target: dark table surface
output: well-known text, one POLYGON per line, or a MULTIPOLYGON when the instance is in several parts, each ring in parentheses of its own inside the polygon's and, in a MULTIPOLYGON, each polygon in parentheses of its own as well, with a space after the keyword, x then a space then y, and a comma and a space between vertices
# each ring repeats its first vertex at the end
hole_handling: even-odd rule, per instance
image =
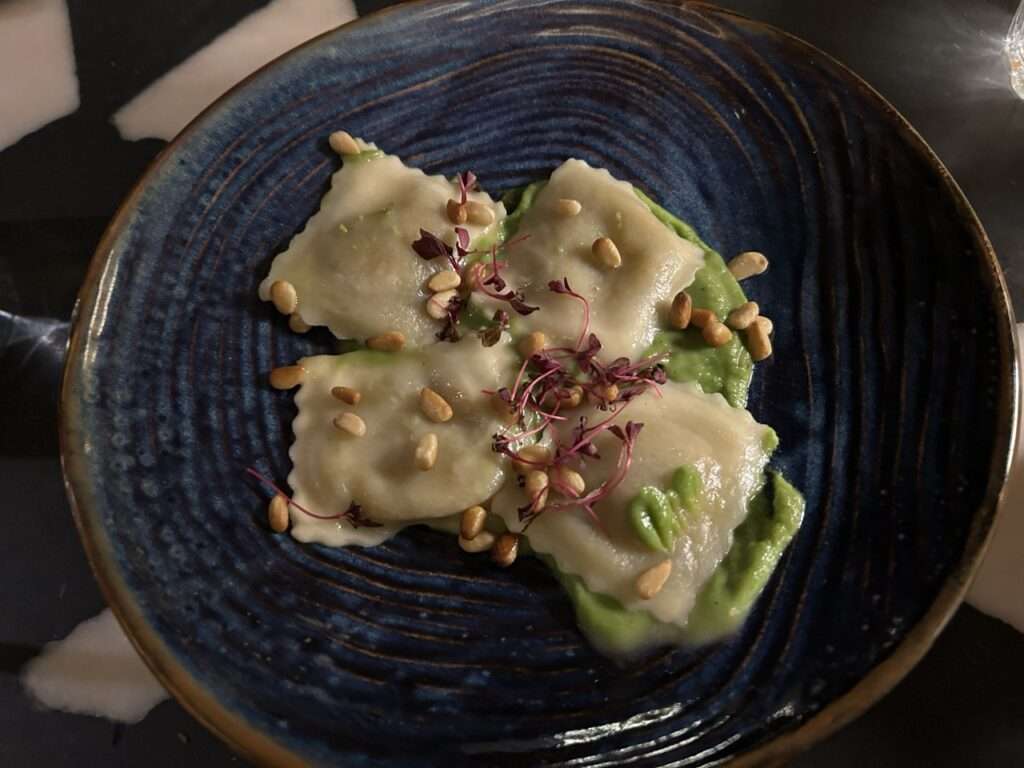
MULTIPOLYGON (((81 550, 61 484, 55 432, 59 365, 74 295, 103 226, 133 182, 164 143, 157 140, 123 141, 109 121, 111 113, 159 76, 265 3, 239 0, 194 0, 181 6, 148 0, 68 1, 81 99, 80 108, 0 152, 0 470, 5 492, 0 503, 5 530, 0 542, 0 765, 63 768, 71 766, 216 766, 242 762, 172 702, 161 705, 140 723, 124 728, 99 719, 37 710, 20 690, 18 668, 47 642, 64 636, 76 625, 104 607, 81 550)), ((898 107, 943 159, 974 205, 997 250, 1018 312, 1024 308, 1024 102, 1012 96, 1001 46, 1016 0, 865 0, 844 3, 815 0, 729 0, 721 4, 794 33, 848 64, 898 107)), ((797 766, 1024 766, 1024 636, 965 605, 925 659, 886 699, 850 726, 793 762, 797 766)), ((363 14, 390 2, 360 0, 356 4, 363 14)))

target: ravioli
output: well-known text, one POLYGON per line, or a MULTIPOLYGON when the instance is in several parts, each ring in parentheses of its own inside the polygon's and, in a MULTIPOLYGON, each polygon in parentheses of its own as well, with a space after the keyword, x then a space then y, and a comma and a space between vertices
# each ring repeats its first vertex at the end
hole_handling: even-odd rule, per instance
MULTIPOLYGON (((646 611, 661 621, 684 627, 699 590, 730 549, 733 531, 746 515, 748 501, 763 482, 763 471, 768 460, 769 428, 757 423, 747 411, 730 407, 721 395, 703 393, 696 385, 671 383, 662 386, 662 398, 651 392, 636 399, 614 420, 623 426, 627 420, 642 423, 630 469, 620 485, 594 506, 605 531, 600 530, 579 507, 556 509, 553 505, 570 502, 552 494, 546 508, 529 526, 526 535, 534 551, 552 557, 561 572, 581 577, 588 590, 612 597, 627 608, 646 611), (630 501, 645 487, 667 488, 675 471, 684 465, 696 468, 703 485, 699 507, 685 511, 681 531, 669 556, 673 565, 667 581, 654 598, 640 599, 635 586, 638 576, 667 558, 645 546, 628 520, 630 501)), ((606 431, 593 441, 602 455, 581 470, 589 490, 597 486, 614 471, 620 442, 606 431)), ((513 532, 524 529, 516 510, 527 502, 526 492, 514 484, 507 484, 492 502, 492 512, 500 515, 513 532)), ((603 410, 587 409, 582 412, 591 424, 608 416, 603 410)), ((575 420, 561 424, 561 432, 575 425, 575 420)))
MULTIPOLYGON (((371 151, 345 158, 343 167, 333 175, 330 189, 317 212, 308 221, 303 231, 294 237, 286 250, 275 258, 268 275, 259 286, 260 299, 269 300, 271 286, 278 280, 292 284, 298 299, 296 313, 307 326, 327 326, 337 338, 364 339, 392 331, 402 332, 409 346, 420 346, 433 342, 441 324, 425 312, 426 282, 432 274, 448 266, 442 259, 423 261, 410 248, 423 228, 450 243, 454 242, 454 226, 446 214, 446 201, 459 198, 459 186, 441 176, 427 176, 423 171, 406 166, 398 157, 371 151)), ((493 207, 496 221, 486 226, 463 224, 473 241, 494 235, 504 217, 504 207, 482 192, 471 192, 468 199, 493 207)))
POLYGON ((590 302, 590 329, 600 337, 609 360, 621 356, 636 358, 649 347, 662 324, 674 295, 692 283, 704 260, 703 251, 665 226, 640 199, 630 184, 615 179, 608 171, 591 167, 583 161, 570 159, 556 169, 521 220, 516 237, 526 237, 508 251, 508 266, 502 275, 510 285, 525 292, 528 303, 541 309, 518 320, 516 331, 543 331, 557 345, 570 345, 576 342, 582 323, 580 303, 568 296, 548 291, 549 282, 567 278, 571 287, 590 302), (604 265, 591 251, 598 238, 611 238, 621 257, 621 265, 614 269, 604 265), (576 200, 581 207, 574 216, 558 212, 560 200, 576 200))
POLYGON ((355 544, 367 546, 386 540, 404 525, 455 514, 494 495, 506 478, 505 460, 491 450, 491 437, 500 427, 483 389, 496 389, 515 374, 515 356, 508 341, 486 348, 473 336, 455 344, 445 343, 395 354, 366 351, 304 358, 299 364, 305 369, 304 381, 295 398, 299 413, 292 426, 296 437, 289 453, 294 467, 289 479, 296 503, 317 514, 336 514, 358 503, 363 515, 381 526, 353 528, 345 521, 315 519, 294 508, 290 512, 295 539, 336 546, 355 544), (451 404, 455 416, 446 423, 429 422, 420 407, 421 388, 430 387, 451 404), (437 463, 428 471, 418 470, 413 459, 418 442, 428 433, 438 436, 437 463), (344 411, 357 414, 366 425, 365 435, 358 437, 335 428, 331 421, 344 411), (331 396, 331 388, 344 386, 360 391, 358 405, 347 405, 331 396))

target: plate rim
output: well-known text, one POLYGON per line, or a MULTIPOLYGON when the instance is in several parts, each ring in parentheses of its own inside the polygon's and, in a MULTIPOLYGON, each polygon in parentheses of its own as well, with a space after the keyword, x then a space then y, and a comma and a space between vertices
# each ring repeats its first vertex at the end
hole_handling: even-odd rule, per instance
MULTIPOLYGON (((112 556, 107 533, 98 522, 80 443, 75 396, 81 375, 81 353, 91 326, 88 322, 97 301, 102 278, 119 239, 125 232, 143 193, 178 147, 188 142, 223 105, 250 83, 295 55, 367 21, 378 23, 385 17, 421 7, 448 4, 443 0, 406 0, 325 31, 268 62, 215 99, 159 152, 122 201, 96 247, 72 311, 58 404, 58 428, 61 466, 66 495, 91 569, 105 599, 136 651, 159 681, 189 713, 238 753, 260 765, 306 766, 305 758, 225 706, 179 663, 161 637, 147 621, 112 556)), ((877 105, 938 174, 994 277, 993 297, 1002 310, 997 331, 1010 341, 1001 347, 1001 365, 1007 374, 996 405, 1000 421, 984 499, 974 514, 962 556, 923 615, 882 661, 873 666, 854 686, 793 729, 782 732, 729 760, 734 768, 782 764, 860 716, 896 686, 925 655, 959 607, 981 563, 994 530, 1016 448, 1021 401, 1019 352, 1014 310, 1001 265, 976 212, 955 179, 925 139, 887 99, 843 62, 790 32, 703 0, 638 0, 675 9, 694 8, 709 14, 731 17, 780 38, 835 67, 858 90, 877 105)))

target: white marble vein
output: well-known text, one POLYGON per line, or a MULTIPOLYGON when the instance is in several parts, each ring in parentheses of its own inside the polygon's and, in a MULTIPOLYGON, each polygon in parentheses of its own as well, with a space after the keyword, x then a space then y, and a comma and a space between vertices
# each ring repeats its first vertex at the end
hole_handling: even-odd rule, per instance
POLYGON ((64 0, 3 0, 0 4, 0 149, 4 149, 47 124, 76 110, 80 104, 70 23, 64 0))
POLYGON ((81 714, 93 715, 127 723, 139 722, 155 706, 168 698, 168 694, 141 660, 110 610, 106 609, 97 616, 78 625, 65 639, 47 644, 41 655, 30 661, 22 672, 22 683, 33 698, 45 707, 81 714))
POLYGON ((112 120, 123 138, 130 140, 153 138, 171 139, 190 121, 225 91, 264 64, 308 39, 353 19, 356 15, 352 0, 275 0, 264 8, 248 16, 208 45, 154 82, 115 113, 112 120))

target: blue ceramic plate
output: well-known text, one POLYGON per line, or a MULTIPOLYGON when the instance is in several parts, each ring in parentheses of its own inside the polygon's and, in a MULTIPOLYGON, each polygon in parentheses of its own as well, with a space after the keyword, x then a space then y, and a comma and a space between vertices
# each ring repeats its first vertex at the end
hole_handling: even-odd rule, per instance
POLYGON ((891 687, 925 651, 959 601, 984 545, 1006 470, 1017 406, 1012 320, 996 259, 973 213, 946 171, 905 121, 871 89, 832 60, 792 37, 712 7, 631 0, 478 2, 420 2, 346 26, 287 55, 217 102, 162 154, 113 220, 82 289, 66 370, 62 428, 65 470, 83 540, 107 597, 148 663, 188 709, 238 749, 259 762, 395 765, 702 765, 769 761, 801 748, 857 714, 891 687), (664 650, 622 667, 593 653, 576 630, 568 602, 542 564, 526 560, 503 572, 459 552, 448 537, 417 530, 368 551, 302 546, 265 528, 265 494, 242 473, 251 464, 280 479, 288 473, 292 397, 265 386, 270 367, 333 348, 327 334, 293 335, 255 291, 272 258, 315 210, 336 166, 325 136, 341 126, 432 172, 476 171, 491 191, 542 178, 567 156, 578 156, 637 183, 728 255, 753 246, 771 256, 771 271, 749 288, 775 321, 775 357, 758 367, 750 401, 756 417, 778 429, 782 443, 776 462, 808 496, 807 520, 742 632, 725 642, 696 650, 664 650))

